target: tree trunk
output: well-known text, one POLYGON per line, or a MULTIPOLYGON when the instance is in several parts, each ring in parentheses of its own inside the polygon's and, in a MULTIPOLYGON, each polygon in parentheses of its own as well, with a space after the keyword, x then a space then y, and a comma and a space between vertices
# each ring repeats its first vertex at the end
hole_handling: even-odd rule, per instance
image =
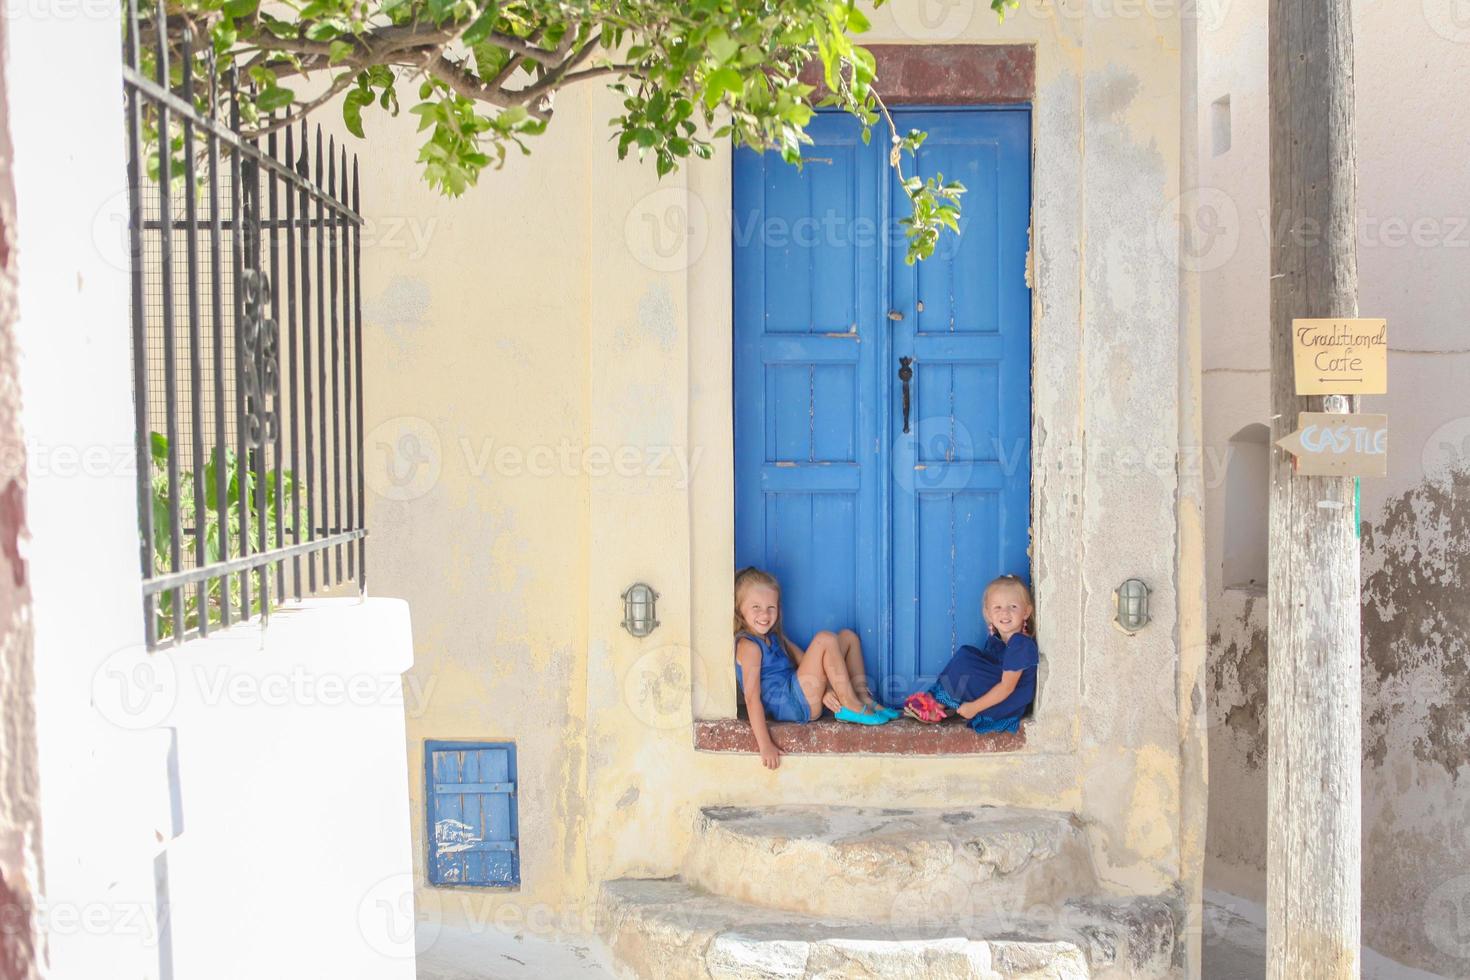
MULTIPOLYGON (((1273 451, 1270 523, 1268 714, 1268 979, 1359 978, 1361 775, 1360 567, 1351 478, 1294 476, 1292 455, 1277 447, 1273 451)), ((1270 112, 1272 443, 1295 430, 1299 411, 1356 411, 1357 398, 1346 396, 1298 397, 1294 390, 1291 327, 1293 317, 1356 316, 1357 294, 1352 30, 1349 0, 1271 0, 1269 71, 1270 112)))

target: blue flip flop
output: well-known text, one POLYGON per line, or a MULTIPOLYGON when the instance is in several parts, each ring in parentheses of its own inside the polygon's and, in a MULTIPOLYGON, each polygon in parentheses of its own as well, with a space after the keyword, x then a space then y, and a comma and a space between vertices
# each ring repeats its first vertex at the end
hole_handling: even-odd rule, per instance
POLYGON ((890 720, 894 720, 902 716, 902 711, 873 702, 872 709, 875 714, 886 716, 890 720))
POLYGON ((870 713, 866 712, 855 712, 845 707, 841 707, 834 714, 836 720, 863 725, 882 725, 891 720, 888 716, 877 712, 870 713))

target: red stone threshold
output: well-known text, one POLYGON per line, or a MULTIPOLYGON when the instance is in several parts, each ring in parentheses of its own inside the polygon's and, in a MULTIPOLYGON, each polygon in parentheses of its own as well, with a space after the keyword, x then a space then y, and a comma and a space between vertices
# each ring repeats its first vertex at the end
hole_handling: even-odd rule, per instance
MULTIPOLYGON (((973 733, 960 718, 937 724, 924 724, 909 718, 900 718, 880 726, 864 726, 826 718, 808 724, 772 723, 770 727, 773 740, 783 752, 801 754, 947 755, 1010 752, 1025 747, 1025 724, 1019 733, 973 733)), ((694 723, 694 741, 696 750, 715 752, 757 753, 758 747, 748 722, 742 719, 700 720, 694 723)))

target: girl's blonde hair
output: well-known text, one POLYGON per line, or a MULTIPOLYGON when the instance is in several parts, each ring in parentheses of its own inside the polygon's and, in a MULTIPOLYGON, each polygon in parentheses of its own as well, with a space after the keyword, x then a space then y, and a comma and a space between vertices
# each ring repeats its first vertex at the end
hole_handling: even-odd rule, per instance
POLYGON ((777 579, 769 573, 752 565, 738 571, 735 577, 733 630, 736 637, 744 633, 754 633, 741 614, 740 607, 746 593, 750 588, 760 586, 771 588, 777 595, 777 614, 771 630, 777 638, 781 651, 796 665, 784 632, 780 609, 780 600, 781 588, 777 579))
POLYGON ((1014 574, 1006 574, 993 579, 986 587, 982 595, 982 612, 988 603, 989 596, 994 589, 1001 587, 1013 587, 1019 589, 1023 594, 1027 604, 1032 610, 1032 615, 1028 616, 1022 625, 1022 633, 1035 639, 1035 631, 1034 614, 1035 606, 1031 591, 1024 581, 1014 574))

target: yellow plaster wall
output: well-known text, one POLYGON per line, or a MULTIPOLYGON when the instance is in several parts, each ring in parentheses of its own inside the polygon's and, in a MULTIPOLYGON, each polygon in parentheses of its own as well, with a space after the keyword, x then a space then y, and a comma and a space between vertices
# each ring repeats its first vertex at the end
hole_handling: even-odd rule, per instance
MULTIPOLYGON (((1125 14, 1037 0, 998 25, 987 9, 899 2, 875 12, 872 42, 1008 41, 1037 44, 1033 244, 1036 417, 1033 440, 1035 572, 1046 659, 1042 708, 1023 753, 953 758, 790 757, 772 774, 750 756, 695 753, 690 721, 734 714, 728 628, 732 566, 729 153, 656 182, 651 167, 618 162, 605 134, 617 100, 591 87, 562 95, 549 135, 457 203, 439 200, 418 184, 410 126, 381 122, 364 179, 369 217, 433 224, 420 256, 378 242, 365 251, 370 483, 370 589, 410 599, 417 630, 408 727, 416 767, 424 738, 513 738, 520 748, 523 887, 514 893, 419 887, 420 915, 447 922, 514 922, 538 932, 583 930, 596 885, 607 877, 674 873, 687 847, 697 806, 721 803, 1015 804, 1076 810, 1093 823, 1099 867, 1117 889, 1160 891, 1181 878, 1175 562, 1179 279, 1171 242, 1154 231, 1179 191, 1179 20, 1155 5, 1125 14), (1133 574, 1154 586, 1154 625, 1130 638, 1111 627, 1111 588, 1133 574), (621 591, 641 579, 660 591, 658 631, 641 641, 619 629, 621 591), (437 472, 411 497, 387 473, 408 473, 406 434, 436 443, 437 472), (554 457, 544 476, 498 463, 497 449, 542 447, 554 457), (1165 463, 1128 472, 1118 451, 1161 452, 1165 463)), ((423 874, 422 772, 411 772, 417 857, 423 874)))

